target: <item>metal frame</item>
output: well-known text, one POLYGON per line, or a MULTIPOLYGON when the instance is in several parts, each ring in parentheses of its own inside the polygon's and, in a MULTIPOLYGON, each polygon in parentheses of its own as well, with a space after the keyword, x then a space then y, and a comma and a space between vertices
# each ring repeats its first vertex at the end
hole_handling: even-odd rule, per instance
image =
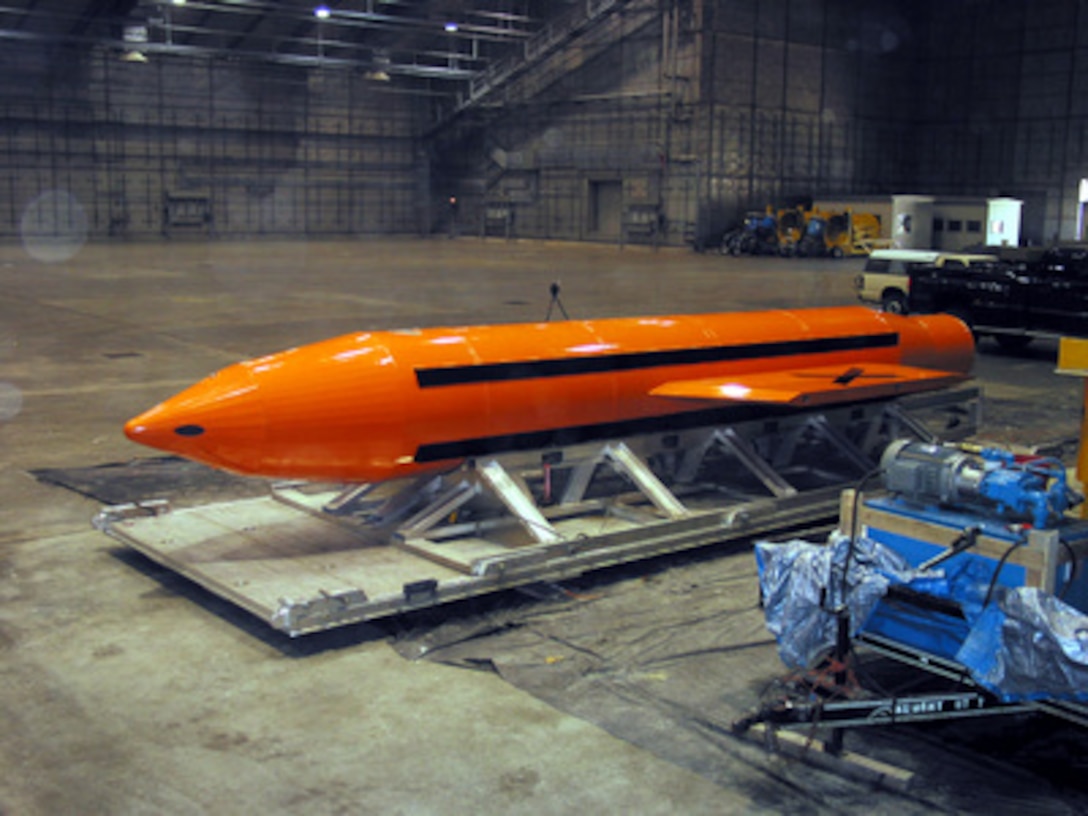
POLYGON ((747 421, 724 427, 696 428, 469 461, 448 473, 397 483, 337 488, 298 484, 276 486, 272 496, 175 511, 134 505, 104 508, 94 522, 99 529, 293 636, 541 581, 571 577, 595 569, 677 551, 832 522, 838 510, 840 492, 874 466, 885 443, 915 427, 939 426, 938 434, 967 435, 976 427, 979 390, 968 389, 747 421), (923 413, 931 415, 930 426, 918 424, 923 413))
MULTIPOLYGON (((965 688, 972 689, 978 688, 970 676, 965 667, 953 661, 915 649, 909 649, 894 641, 877 635, 863 633, 858 637, 856 642, 873 652, 941 677, 956 681, 965 688)), ((1053 700, 1038 700, 1020 704, 1024 710, 1034 710, 1064 719, 1078 726, 1088 728, 1088 706, 1074 702, 1053 700)), ((1005 710, 1009 713, 1014 713, 1010 703, 1010 708, 1005 710)))
POLYGON ((855 678, 848 659, 829 659, 826 667, 787 679, 787 690, 752 714, 735 721, 730 729, 738 736, 750 735, 760 740, 769 751, 791 755, 803 761, 898 790, 908 789, 914 773, 844 749, 844 738, 849 729, 1031 713, 1036 712, 1058 717, 1078 726, 1088 728, 1088 706, 1073 702, 1051 701, 1004 702, 976 685, 965 668, 955 662, 879 636, 863 633, 852 640, 854 645, 956 684, 953 690, 888 696, 868 697, 855 678), (817 732, 822 730, 827 740, 816 739, 817 732))

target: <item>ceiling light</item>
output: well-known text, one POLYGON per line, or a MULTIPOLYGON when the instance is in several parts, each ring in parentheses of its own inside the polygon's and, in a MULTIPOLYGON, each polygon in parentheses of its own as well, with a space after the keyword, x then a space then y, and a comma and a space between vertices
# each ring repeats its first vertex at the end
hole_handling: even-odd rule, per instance
POLYGON ((445 31, 452 33, 458 31, 460 26, 455 22, 447 22, 445 25, 445 31))
POLYGON ((148 28, 146 24, 134 23, 129 23, 124 26, 122 34, 125 43, 147 43, 149 39, 148 28))
POLYGON ((329 7, 325 5, 319 5, 314 10, 314 15, 319 19, 324 20, 329 18, 331 11, 329 7))
POLYGON ((139 48, 149 40, 147 25, 134 22, 130 22, 124 26, 122 34, 123 41, 128 49, 123 53, 122 60, 126 62, 132 62, 143 63, 149 61, 139 48))

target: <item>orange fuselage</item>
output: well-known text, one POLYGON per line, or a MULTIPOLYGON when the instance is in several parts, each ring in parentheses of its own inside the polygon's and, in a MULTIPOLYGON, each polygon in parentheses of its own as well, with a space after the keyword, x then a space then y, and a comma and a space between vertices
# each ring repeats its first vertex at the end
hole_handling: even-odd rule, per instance
POLYGON ((891 363, 967 375, 973 360, 973 338, 962 322, 947 316, 904 317, 851 307, 422 329, 351 334, 230 366, 126 423, 125 432, 132 440, 241 474, 368 483, 409 476, 451 465, 468 457, 618 435, 682 422, 723 407, 721 401, 675 399, 649 393, 667 383, 810 367, 891 363))

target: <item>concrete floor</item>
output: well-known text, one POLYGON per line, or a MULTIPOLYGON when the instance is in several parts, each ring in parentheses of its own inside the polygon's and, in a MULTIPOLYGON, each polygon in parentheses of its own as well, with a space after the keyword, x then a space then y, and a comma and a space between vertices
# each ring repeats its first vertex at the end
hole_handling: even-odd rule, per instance
MULTIPOLYGON (((549 283, 561 280, 563 303, 573 318, 851 303, 856 261, 739 260, 686 252, 463 240, 89 245, 64 262, 42 264, 16 246, 0 247, 0 766, 0 814, 112 813, 557 813, 561 812, 692 813, 759 812, 744 796, 624 743, 509 686, 495 676, 403 659, 366 627, 316 648, 263 631, 262 625, 135 557, 89 527, 97 503, 36 481, 28 472, 38 468, 90 466, 154 454, 129 443, 119 431, 124 420, 229 362, 358 329, 541 319, 547 310, 549 283)), ((978 373, 999 399, 1022 400, 1045 395, 1047 438, 1076 434, 1081 383, 1054 375, 1052 346, 1015 358, 980 356, 978 373)), ((1022 421, 1011 419, 994 432, 1012 438, 1025 433, 1022 421)))

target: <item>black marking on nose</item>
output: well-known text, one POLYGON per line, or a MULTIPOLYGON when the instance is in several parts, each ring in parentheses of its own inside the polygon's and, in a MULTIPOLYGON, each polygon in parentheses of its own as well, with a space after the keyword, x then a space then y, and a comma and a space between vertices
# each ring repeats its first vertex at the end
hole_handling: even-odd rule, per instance
POLYGON ((174 433, 180 436, 187 437, 194 437, 202 435, 205 431, 203 426, 192 424, 187 424, 175 428, 174 433))

